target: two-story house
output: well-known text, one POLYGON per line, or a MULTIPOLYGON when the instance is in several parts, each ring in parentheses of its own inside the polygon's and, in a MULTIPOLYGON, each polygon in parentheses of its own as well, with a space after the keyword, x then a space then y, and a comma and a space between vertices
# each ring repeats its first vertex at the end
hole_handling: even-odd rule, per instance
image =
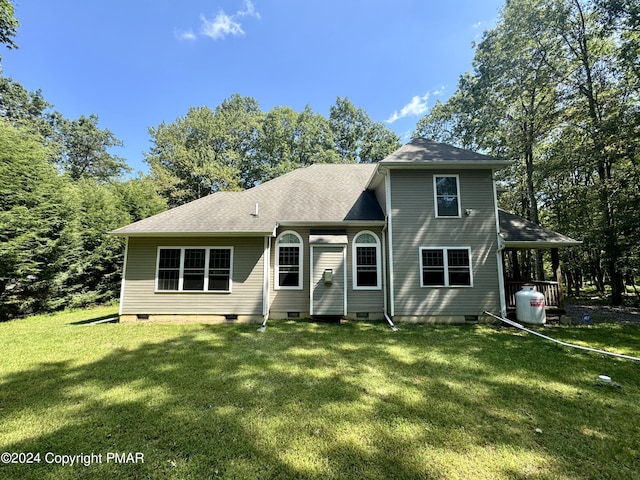
POLYGON ((526 225, 529 249, 539 238, 546 247, 578 243, 562 235, 517 221, 497 207, 494 171, 508 165, 506 161, 422 139, 414 139, 378 164, 318 164, 299 169, 243 192, 219 192, 113 231, 127 239, 120 306, 120 321, 148 320, 213 322, 220 321, 257 321, 324 316, 402 321, 462 322, 482 316, 484 311, 506 314, 507 304, 501 252, 511 239, 520 240, 518 225, 526 225))

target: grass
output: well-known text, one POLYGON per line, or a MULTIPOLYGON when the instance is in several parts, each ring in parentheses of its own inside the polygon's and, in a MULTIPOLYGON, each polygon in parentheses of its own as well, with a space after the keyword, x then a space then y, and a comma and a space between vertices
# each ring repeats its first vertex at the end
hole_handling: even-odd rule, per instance
MULTIPOLYGON (((36 479, 123 478, 135 479, 280 478, 571 479, 640 478, 640 363, 564 348, 511 329, 480 325, 458 326, 408 325, 395 332, 378 323, 357 322, 337 324, 271 321, 265 333, 256 332, 258 325, 76 324, 116 313, 114 307, 31 318, 0 325, 0 452, 40 452, 40 464, 0 464, 0 479, 36 479), (46 463, 46 452, 59 455, 102 454, 102 463, 72 466, 46 463), (144 453, 144 463, 106 463, 109 452, 144 453), (596 381, 599 373, 610 375, 616 384, 605 386, 596 381)), ((551 328, 552 337, 640 357, 640 326, 608 325, 551 328)))

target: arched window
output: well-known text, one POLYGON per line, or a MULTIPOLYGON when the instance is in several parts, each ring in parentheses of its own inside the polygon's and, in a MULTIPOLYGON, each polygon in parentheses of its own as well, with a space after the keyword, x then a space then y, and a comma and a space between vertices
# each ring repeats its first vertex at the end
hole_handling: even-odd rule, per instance
POLYGON ((353 261, 353 289, 381 289, 381 261, 380 242, 378 237, 375 233, 368 231, 364 231, 356 235, 353 241, 352 255, 353 261))
POLYGON ((291 231, 285 231, 280 234, 276 241, 276 260, 275 279, 274 283, 276 289, 302 289, 303 261, 303 241, 298 233, 291 231))

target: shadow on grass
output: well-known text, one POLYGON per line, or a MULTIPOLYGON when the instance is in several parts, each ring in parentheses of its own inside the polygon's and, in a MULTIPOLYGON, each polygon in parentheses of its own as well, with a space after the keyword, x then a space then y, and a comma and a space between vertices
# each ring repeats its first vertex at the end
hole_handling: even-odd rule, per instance
POLYGON ((145 340, 133 349, 114 349, 108 356, 80 365, 63 362, 49 363, 5 377, 0 390, 0 425, 10 429, 31 421, 27 433, 16 432, 14 442, 0 447, 4 451, 67 454, 121 452, 144 452, 144 463, 76 465, 0 465, 1 478, 396 478, 446 478, 454 473, 461 478, 477 469, 485 477, 532 478, 622 478, 638 469, 639 430, 625 420, 640 413, 637 402, 638 378, 636 365, 571 352, 529 338, 484 327, 407 326, 395 334, 379 324, 334 324, 271 322, 265 334, 255 333, 255 325, 202 326, 160 342, 145 340), (590 371, 611 364, 624 389, 604 392, 590 384, 590 371))

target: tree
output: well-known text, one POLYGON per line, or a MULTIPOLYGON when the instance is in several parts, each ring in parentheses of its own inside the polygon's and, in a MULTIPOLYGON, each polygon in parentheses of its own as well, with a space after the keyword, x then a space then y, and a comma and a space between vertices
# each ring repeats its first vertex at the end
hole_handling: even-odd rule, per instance
POLYGON ((599 232, 603 240, 603 256, 612 291, 612 304, 621 305, 624 288, 624 279, 622 266, 624 255, 621 247, 619 225, 623 213, 617 208, 621 204, 617 197, 621 192, 617 178, 617 171, 633 153, 628 150, 626 137, 630 136, 632 145, 638 134, 627 129, 624 120, 637 111, 637 92, 629 91, 629 87, 616 62, 620 57, 615 53, 619 45, 614 36, 608 35, 604 18, 593 3, 569 0, 559 4, 551 3, 548 7, 554 21, 550 25, 551 32, 560 40, 561 52, 569 59, 570 69, 564 80, 569 117, 568 127, 579 131, 587 165, 594 173, 594 187, 598 194, 598 209, 601 213, 599 225, 599 232))
POLYGON ((141 176, 140 177, 121 182, 115 182, 109 185, 116 196, 119 210, 128 214, 130 222, 135 222, 159 213, 167 209, 167 201, 158 193, 156 184, 150 176, 141 176))
POLYGON ((334 140, 334 149, 343 163, 369 163, 379 161, 400 147, 400 140, 398 136, 382 124, 373 122, 368 114, 361 108, 356 107, 346 98, 337 97, 336 104, 330 107, 329 124, 334 140))
POLYGON ((54 281, 60 292, 53 307, 79 307, 108 301, 118 297, 120 286, 124 247, 123 239, 108 235, 110 231, 130 223, 131 218, 121 204, 118 194, 118 188, 113 185, 100 183, 95 179, 85 177, 67 185, 65 193, 69 206, 67 213, 68 223, 62 235, 65 246, 64 255, 61 259, 61 267, 54 281))
POLYGON ((38 136, 23 129, 8 125, 6 121, 0 119, 0 320, 6 320, 12 317, 47 310, 56 294, 54 284, 64 246, 61 235, 67 223, 66 208, 68 204, 63 194, 64 184, 49 161, 49 153, 38 136))
POLYGON ((327 119, 321 114, 315 113, 308 104, 303 111, 298 116, 295 131, 294 154, 296 161, 299 166, 305 166, 317 163, 339 163, 339 158, 334 149, 334 135, 327 119))
POLYGON ((239 172, 239 187, 245 189, 254 186, 262 180, 262 171, 256 156, 259 140, 262 135, 262 123, 264 114, 260 109, 258 102, 251 97, 244 97, 238 94, 234 94, 229 98, 224 100, 215 110, 215 116, 218 128, 218 133, 215 139, 216 148, 224 165, 236 168, 239 172))
POLYGON ((160 194, 167 199, 169 206, 176 206, 202 197, 220 190, 236 190, 240 188, 240 171, 236 163, 225 158, 223 141, 217 142, 217 137, 222 136, 220 124, 215 117, 215 113, 207 107, 191 107, 185 116, 170 124, 163 123, 149 130, 154 144, 149 153, 145 155, 145 160, 150 166, 150 175, 157 182, 160 194))
POLYGON ((298 113, 289 107, 275 107, 264 116, 257 156, 257 160, 262 170, 261 181, 268 180, 298 168, 316 163, 336 163, 340 159, 333 149, 333 136, 326 118, 320 114, 314 113, 310 106, 306 106, 302 112, 298 113))
POLYGON ((51 141, 55 131, 56 125, 61 116, 56 112, 48 112, 52 106, 45 100, 40 90, 29 92, 19 83, 5 77, 0 77, 0 117, 9 123, 14 126, 19 126, 40 135, 47 142, 51 141))
POLYGON ((98 128, 98 115, 91 115, 87 118, 84 115, 75 120, 70 120, 61 119, 59 127, 59 134, 60 156, 58 160, 59 165, 67 172, 71 179, 76 181, 85 178, 94 179, 101 182, 105 182, 130 171, 124 159, 109 153, 108 148, 123 146, 122 142, 116 138, 110 130, 98 128))
POLYGON ((499 127, 500 120, 498 114, 489 115, 491 104, 478 94, 479 90, 477 84, 479 80, 476 74, 467 72, 459 77, 457 89, 444 104, 438 100, 425 116, 418 120, 417 125, 411 137, 423 137, 430 140, 449 144, 466 149, 486 152, 501 157, 506 157, 502 143, 497 139, 494 130, 499 127))
POLYGON ((0 44, 4 44, 9 49, 13 49, 18 48, 16 43, 13 40, 16 34, 19 23, 14 14, 14 8, 12 4, 9 0, 0 0, 0 44))
POLYGON ((262 114, 256 101, 250 97, 243 97, 236 94, 225 100, 214 111, 207 107, 191 107, 186 115, 169 124, 163 123, 156 128, 150 128, 153 146, 144 159, 150 166, 151 175, 158 184, 161 195, 167 198, 170 206, 179 205, 221 190, 236 190, 253 186, 262 179, 262 167, 256 158, 261 131, 262 114))

